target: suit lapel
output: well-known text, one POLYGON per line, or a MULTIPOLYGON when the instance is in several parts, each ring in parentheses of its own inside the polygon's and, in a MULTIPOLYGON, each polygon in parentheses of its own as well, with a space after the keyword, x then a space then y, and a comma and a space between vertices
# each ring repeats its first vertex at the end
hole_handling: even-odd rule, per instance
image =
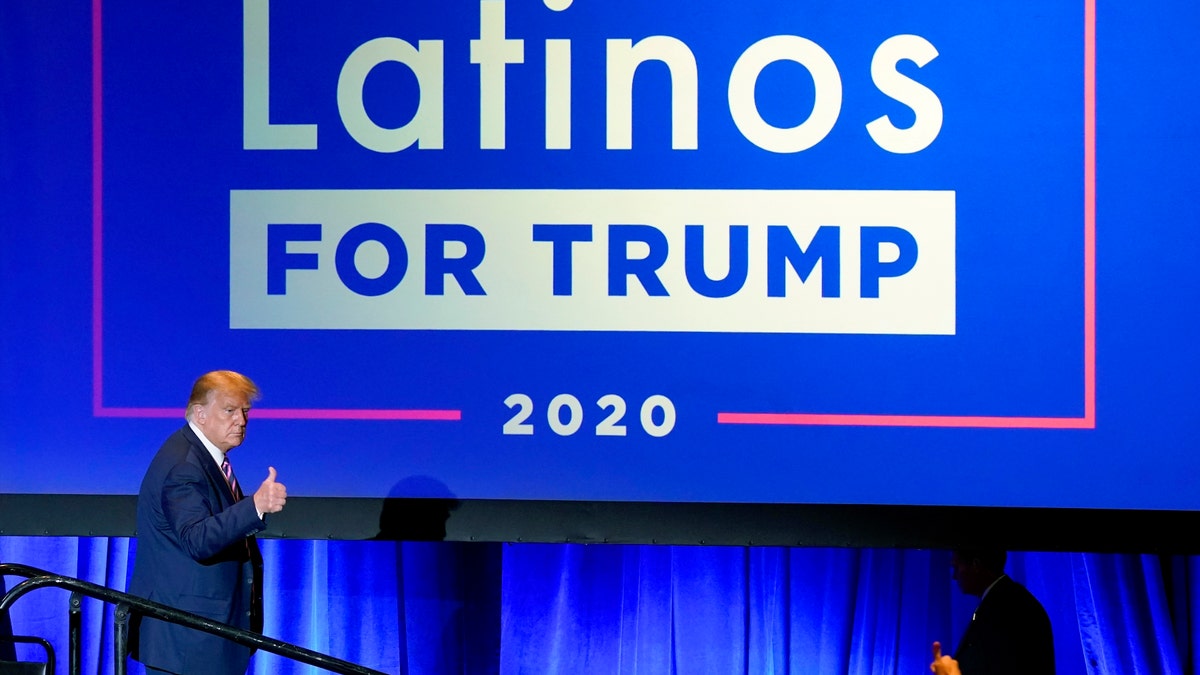
MULTIPOLYGON (((960 652, 969 652, 973 644, 972 632, 980 622, 989 623, 990 611, 989 602, 994 604, 999 596, 1005 592, 1004 588, 1008 583, 1012 583, 1009 577, 1003 576, 994 584, 978 604, 963 636, 960 640, 958 649, 955 653, 955 659, 959 658, 960 652)), ((985 628, 985 633, 989 630, 985 628)))
POLYGON ((185 425, 182 430, 190 445, 190 450, 196 460, 203 468, 208 478, 213 491, 220 496, 221 508, 228 508, 236 501, 229 485, 220 469, 216 464, 211 454, 189 425, 185 425))

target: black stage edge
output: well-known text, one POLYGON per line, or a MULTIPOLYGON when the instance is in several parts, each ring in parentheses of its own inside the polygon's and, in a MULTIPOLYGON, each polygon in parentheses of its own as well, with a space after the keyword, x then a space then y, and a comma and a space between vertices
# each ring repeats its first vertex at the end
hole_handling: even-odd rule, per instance
MULTIPOLYGON (((291 498, 282 513, 268 517, 267 538, 411 541, 587 543, 632 543, 697 545, 939 548, 1000 546, 1011 550, 1170 553, 1200 553, 1200 539, 1190 535, 1200 529, 1200 511, 1131 511, 1127 510, 855 505, 745 504, 335 498, 291 498)), ((135 535, 135 496, 0 494, 0 535, 129 536, 135 535)))

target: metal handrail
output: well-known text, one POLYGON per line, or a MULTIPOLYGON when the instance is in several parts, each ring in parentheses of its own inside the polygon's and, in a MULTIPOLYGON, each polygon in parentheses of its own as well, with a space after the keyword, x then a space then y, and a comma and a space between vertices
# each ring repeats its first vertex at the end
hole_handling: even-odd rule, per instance
POLYGON ((53 647, 49 641, 40 637, 19 635, 5 636, 0 634, 0 642, 6 642, 16 644, 33 644, 41 646, 46 654, 46 659, 44 663, 46 673, 50 675, 54 675, 56 664, 56 656, 53 647))
MULTIPOLYGON (((247 647, 254 648, 343 675, 385 675, 384 673, 289 643, 224 624, 130 594, 78 579, 55 574, 25 565, 12 563, 0 563, 0 576, 21 576, 27 578, 10 589, 0 600, 0 612, 6 612, 18 598, 38 588, 55 587, 72 591, 72 613, 77 603, 74 598, 78 594, 118 606, 114 616, 115 628, 117 672, 124 673, 127 652, 126 627, 130 612, 213 634, 247 647)), ((71 639, 72 653, 77 649, 77 640, 71 639)), ((79 660, 72 654, 73 673, 79 660)))

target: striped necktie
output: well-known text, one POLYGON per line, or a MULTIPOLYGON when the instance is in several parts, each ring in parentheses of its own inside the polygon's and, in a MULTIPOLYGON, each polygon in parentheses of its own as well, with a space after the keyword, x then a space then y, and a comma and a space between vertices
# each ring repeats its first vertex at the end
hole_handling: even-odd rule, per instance
POLYGON ((221 468, 233 495, 235 501, 240 500, 243 496, 229 461, 226 456, 223 460, 221 468))

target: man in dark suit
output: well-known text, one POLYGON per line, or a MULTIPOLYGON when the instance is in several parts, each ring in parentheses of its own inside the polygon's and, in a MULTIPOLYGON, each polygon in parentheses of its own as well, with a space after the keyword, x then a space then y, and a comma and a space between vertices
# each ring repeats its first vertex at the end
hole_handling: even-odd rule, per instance
POLYGON ((963 592, 980 597, 980 601, 953 657, 940 655, 940 643, 934 642, 934 660, 930 670, 938 675, 1054 675, 1055 665, 1051 624, 1042 605, 1028 590, 1005 574, 1006 551, 960 550, 952 554, 951 562, 954 578, 963 592))
MULTIPOLYGON (((186 412, 187 423, 168 438, 152 460, 141 485, 137 508, 137 546, 134 572, 129 589, 131 593, 238 628, 262 631, 261 577, 262 564, 254 534, 265 528, 264 515, 281 511, 286 500, 286 487, 277 481, 274 467, 252 496, 245 499, 225 455, 243 441, 251 402, 258 397, 258 388, 246 376, 230 371, 214 371, 201 376, 194 384, 186 412)), ((252 650, 211 634, 152 619, 134 616, 131 629, 131 654, 153 671, 193 675, 227 675, 246 671, 252 650)))

